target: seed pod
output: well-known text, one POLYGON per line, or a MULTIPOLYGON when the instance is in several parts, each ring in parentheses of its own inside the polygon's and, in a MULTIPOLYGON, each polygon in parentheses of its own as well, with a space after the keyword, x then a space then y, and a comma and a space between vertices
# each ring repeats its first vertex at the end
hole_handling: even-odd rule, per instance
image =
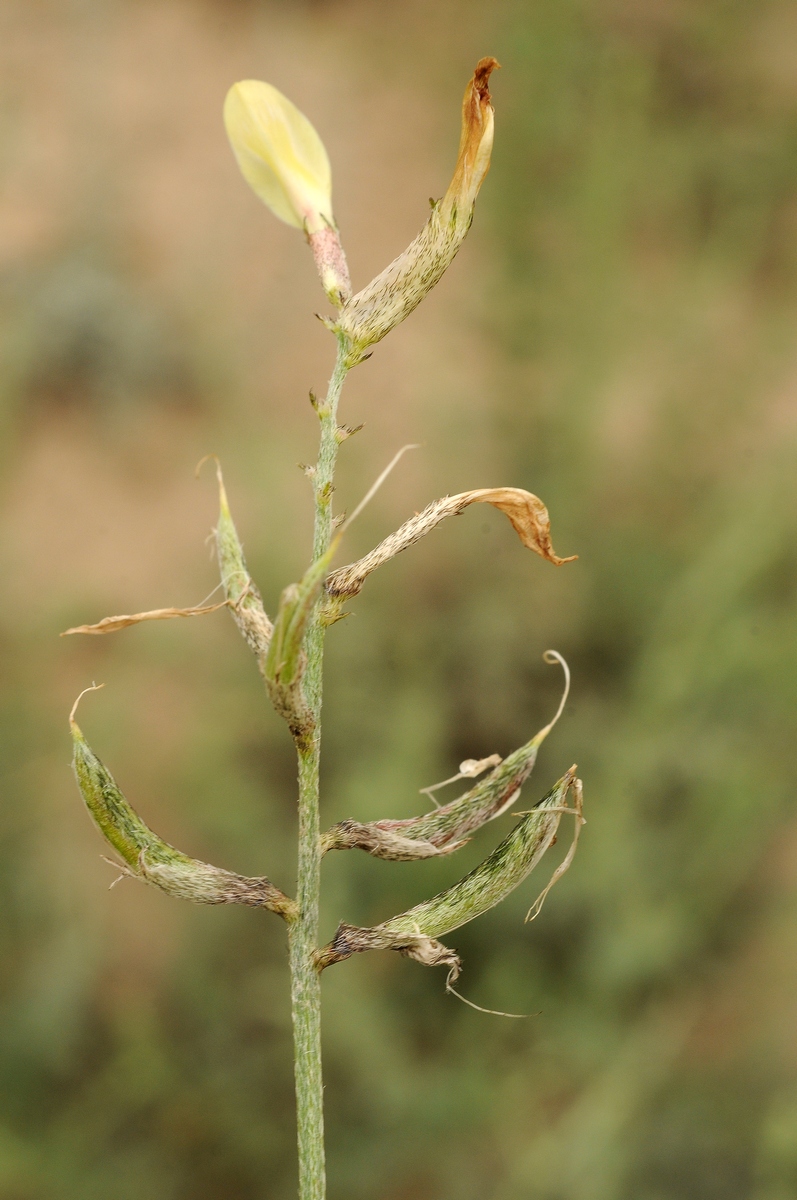
POLYGON ((453 178, 442 200, 433 204, 428 222, 409 247, 371 282, 343 306, 336 328, 346 336, 350 345, 348 365, 355 365, 367 356, 367 350, 410 314, 440 279, 453 260, 471 225, 476 197, 489 168, 493 139, 493 111, 488 83, 491 72, 499 65, 494 58, 482 58, 465 92, 462 109, 462 124, 459 154, 453 178))
POLYGON ((306 628, 337 545, 336 538, 329 550, 311 565, 300 581, 285 588, 282 594, 265 663, 264 673, 272 702, 276 710, 287 722, 295 739, 300 742, 306 742, 313 732, 313 719, 302 690, 302 680, 306 666, 306 657, 302 645, 306 628))
POLYGON ((575 560, 576 556, 561 558, 554 552, 551 540, 550 520, 547 508, 537 496, 520 488, 502 487, 477 489, 436 500, 410 519, 357 562, 341 567, 331 574, 326 582, 326 590, 330 597, 349 598, 359 593, 368 575, 401 552, 419 541, 448 517, 459 515, 473 503, 488 503, 505 513, 525 546, 556 566, 575 560))
POLYGON ((296 913, 296 903, 265 877, 245 877, 188 857, 154 834, 129 804, 107 769, 89 746, 72 715, 70 722, 74 750, 73 765, 78 785, 89 813, 103 836, 122 858, 124 873, 153 885, 173 896, 204 904, 220 904, 233 903, 269 909, 290 920, 296 913))
POLYGON ((373 928, 361 928, 341 923, 332 942, 319 953, 317 960, 321 969, 356 953, 374 949, 390 949, 428 965, 449 965, 452 980, 458 976, 460 963, 456 953, 435 940, 498 905, 525 879, 554 840, 568 794, 576 784, 575 765, 567 773, 532 811, 525 815, 488 858, 454 885, 431 899, 373 928))
POLYGON ((365 824, 350 820, 340 822, 322 836, 322 850, 361 848, 376 857, 392 861, 407 861, 456 852, 468 839, 468 834, 501 815, 514 803, 524 782, 532 771, 540 745, 547 733, 546 729, 513 753, 473 788, 448 804, 416 817, 396 820, 380 820, 365 824))
POLYGON ((557 712, 552 721, 523 746, 511 754, 487 776, 466 793, 447 804, 420 816, 399 820, 379 820, 366 825, 350 820, 338 823, 322 835, 322 850, 360 848, 379 858, 395 861, 408 861, 452 853, 465 844, 469 834, 506 812, 516 800, 524 783, 533 769, 540 746, 561 715, 568 695, 570 678, 567 664, 556 651, 546 651, 545 661, 560 663, 565 671, 565 690, 557 712))
POLYGON ((272 634, 273 626, 265 611, 260 593, 248 572, 242 548, 230 511, 220 466, 217 462, 217 475, 219 490, 219 517, 215 532, 218 561, 225 595, 230 604, 233 617, 242 635, 257 658, 261 671, 265 671, 265 660, 272 634))

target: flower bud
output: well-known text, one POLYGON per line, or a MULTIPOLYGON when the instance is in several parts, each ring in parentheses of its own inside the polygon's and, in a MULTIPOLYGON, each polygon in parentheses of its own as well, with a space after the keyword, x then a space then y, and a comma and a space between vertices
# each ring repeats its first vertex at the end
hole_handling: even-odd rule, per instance
POLYGON ((414 310, 451 264, 471 225, 476 197, 489 168, 493 141, 494 120, 488 83, 491 72, 500 65, 494 58, 482 58, 478 64, 464 94, 459 154, 453 178, 442 200, 434 204, 427 224, 407 249, 344 306, 337 327, 350 341, 349 365, 354 365, 367 357, 367 348, 380 340, 414 310))
POLYGON ((326 150, 318 134, 308 119, 274 87, 262 81, 246 80, 233 84, 227 95, 224 107, 224 121, 230 143, 242 173, 254 191, 276 216, 290 225, 304 230, 310 242, 325 292, 336 307, 341 307, 352 293, 348 269, 333 215, 331 197, 331 168, 326 150))

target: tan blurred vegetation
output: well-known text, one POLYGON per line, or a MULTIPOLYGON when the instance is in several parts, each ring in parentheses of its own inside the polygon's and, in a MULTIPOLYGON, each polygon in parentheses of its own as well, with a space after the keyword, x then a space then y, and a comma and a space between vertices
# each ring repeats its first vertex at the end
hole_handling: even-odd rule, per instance
MULTIPOLYGON (((460 759, 511 750, 552 715, 561 681, 540 655, 552 644, 574 669, 572 705, 544 748, 525 795, 536 799, 575 760, 585 781, 588 823, 576 863, 533 926, 522 925, 536 882, 451 939, 465 958, 464 993, 488 1007, 539 1014, 522 1023, 478 1015, 444 996, 441 974, 383 954, 341 965, 324 977, 330 1196, 361 1200, 789 1200, 797 1194, 797 829, 793 806, 797 559, 797 7, 779 0, 562 0, 369 4, 361 0, 7 0, 0 11, 0 409, 3 435, 0 764, 3 773, 0 1152, 1 1200, 282 1200, 295 1192, 288 992, 282 926, 260 913, 193 909, 112 876, 69 774, 66 716, 75 694, 95 678, 108 686, 83 702, 86 732, 149 823, 188 852, 292 887, 294 798, 293 752, 227 614, 128 630, 105 639, 58 640, 59 629, 113 613, 200 602, 217 583, 204 541, 216 514, 212 473, 196 482, 193 465, 208 451, 220 454, 236 518, 268 606, 308 562, 311 504, 298 463, 313 458, 316 428, 306 391, 322 388, 332 360, 329 335, 313 317, 321 297, 306 247, 262 208, 240 180, 220 123, 224 91, 238 77, 264 77, 288 93, 316 124, 333 158, 336 212, 358 286, 408 243, 455 161, 460 92, 477 57, 495 53, 496 152, 469 241, 437 292, 351 376, 342 419, 367 427, 344 447, 337 499, 350 508, 401 444, 418 442, 346 538, 352 557, 442 493, 510 483, 539 493, 551 509, 556 550, 580 560, 558 570, 522 550, 501 514, 472 510, 375 575, 330 639, 325 746, 326 822, 418 812, 418 788, 450 775, 460 759)), ((400 865, 342 853, 325 866, 324 924, 379 921, 450 881, 504 836, 506 817, 451 861, 400 865)))

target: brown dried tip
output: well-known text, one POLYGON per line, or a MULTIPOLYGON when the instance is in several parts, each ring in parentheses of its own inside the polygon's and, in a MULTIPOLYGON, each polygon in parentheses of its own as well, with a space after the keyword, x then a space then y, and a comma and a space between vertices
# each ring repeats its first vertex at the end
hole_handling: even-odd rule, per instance
POLYGON ((474 71, 473 82, 474 89, 478 94, 481 100, 488 103, 492 100, 489 90, 489 78, 493 70, 500 69, 500 63, 493 57, 486 57, 479 60, 474 71))

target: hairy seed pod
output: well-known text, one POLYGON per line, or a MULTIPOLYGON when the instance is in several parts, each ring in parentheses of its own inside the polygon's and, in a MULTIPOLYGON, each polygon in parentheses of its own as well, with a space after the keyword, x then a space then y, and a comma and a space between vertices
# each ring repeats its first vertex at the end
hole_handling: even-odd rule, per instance
POLYGON ((219 517, 215 532, 218 562, 225 596, 230 603, 233 617, 241 633, 258 660, 261 671, 265 671, 265 660, 272 634, 273 626, 265 611, 260 593, 248 572, 242 547, 231 514, 220 468, 217 463, 217 475, 219 490, 219 517))
POLYGON ((548 509, 538 497, 523 489, 505 486, 497 488, 483 488, 437 499, 416 514, 359 560, 335 570, 328 578, 325 585, 328 595, 333 598, 349 598, 358 594, 369 574, 403 551, 418 542, 448 517, 460 515, 473 503, 489 503, 507 516, 524 546, 557 566, 573 561, 577 556, 559 557, 553 550, 548 509))
POLYGON ((494 58, 483 58, 478 64, 463 98, 460 149, 453 178, 442 200, 434 204, 427 224, 404 252, 343 306, 336 328, 348 338, 350 348, 348 362, 351 367, 367 356, 368 348, 380 340, 411 313, 440 279, 453 260, 471 225, 476 197, 489 168, 493 139, 493 111, 488 83, 491 72, 499 65, 494 58))
POLYGON ((512 753, 482 780, 468 791, 449 803, 417 817, 394 820, 380 820, 365 824, 350 820, 338 823, 322 835, 322 853, 335 849, 360 848, 379 858, 395 861, 409 861, 452 853, 464 845, 471 833, 504 813, 513 805, 535 764, 539 748, 560 717, 566 702, 570 684, 569 667, 558 652, 548 650, 544 656, 546 662, 559 662, 565 673, 565 689, 555 717, 528 742, 512 753))
POLYGON ((104 838, 122 858, 124 874, 154 885, 170 895, 198 903, 215 905, 233 903, 269 909, 288 919, 296 915, 296 903, 265 877, 245 877, 186 856, 153 833, 127 801, 107 769, 87 743, 80 729, 72 717, 70 724, 73 742, 73 765, 78 785, 89 813, 104 838))
POLYGON ((341 923, 332 942, 319 953, 317 961, 321 969, 357 953, 373 949, 390 949, 428 965, 448 965, 452 970, 452 979, 458 974, 459 960, 454 952, 437 941, 439 937, 474 919, 497 905, 527 877, 553 842, 569 792, 576 782, 575 765, 566 774, 531 812, 525 815, 510 833, 484 861, 455 884, 429 900, 373 928, 361 928, 341 923))
POLYGON ((547 733, 547 728, 510 755, 484 779, 460 797, 432 811, 413 818, 376 821, 363 825, 351 820, 340 822, 321 837, 323 850, 360 848, 379 858, 395 861, 406 861, 451 853, 461 847, 472 833, 486 823, 500 816, 511 807, 534 766, 539 748, 547 733))

